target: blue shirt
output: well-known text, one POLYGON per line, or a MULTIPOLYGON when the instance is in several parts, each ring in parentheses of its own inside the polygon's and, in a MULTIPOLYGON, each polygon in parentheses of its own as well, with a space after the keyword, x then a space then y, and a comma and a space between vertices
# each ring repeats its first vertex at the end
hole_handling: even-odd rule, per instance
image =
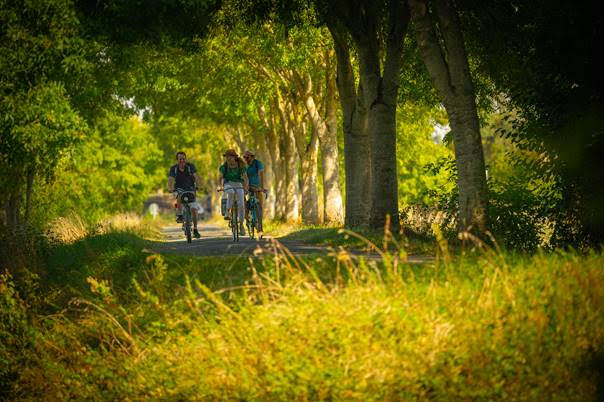
POLYGON ((246 172, 248 177, 250 187, 251 186, 259 187, 260 185, 260 181, 259 172, 263 171, 264 170, 264 166, 262 162, 256 159, 254 159, 254 160, 250 166, 248 167, 246 172))

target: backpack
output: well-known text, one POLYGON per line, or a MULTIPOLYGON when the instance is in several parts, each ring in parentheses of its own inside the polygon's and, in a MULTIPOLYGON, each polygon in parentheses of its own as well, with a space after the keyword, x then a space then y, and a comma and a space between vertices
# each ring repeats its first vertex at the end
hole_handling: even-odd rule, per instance
MULTIPOLYGON (((192 177, 191 166, 190 168, 190 163, 187 162, 186 165, 186 171, 190 177, 191 175, 192 177)), ((173 171, 174 177, 176 177, 178 172, 178 164, 177 164, 173 166, 173 171)))

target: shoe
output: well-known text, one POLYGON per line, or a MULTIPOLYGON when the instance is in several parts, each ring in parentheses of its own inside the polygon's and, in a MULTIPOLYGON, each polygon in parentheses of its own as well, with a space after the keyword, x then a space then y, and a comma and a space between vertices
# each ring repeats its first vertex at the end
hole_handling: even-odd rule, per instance
POLYGON ((263 233, 262 231, 258 231, 258 237, 260 240, 263 239, 263 233))
POLYGON ((181 215, 177 215, 176 218, 176 222, 179 223, 183 223, 183 216, 181 215))
POLYGON ((224 216, 224 220, 225 220, 229 221, 230 219, 230 217, 228 216, 224 216))
POLYGON ((194 237, 198 239, 201 237, 200 234, 197 229, 194 229, 193 232, 194 237))

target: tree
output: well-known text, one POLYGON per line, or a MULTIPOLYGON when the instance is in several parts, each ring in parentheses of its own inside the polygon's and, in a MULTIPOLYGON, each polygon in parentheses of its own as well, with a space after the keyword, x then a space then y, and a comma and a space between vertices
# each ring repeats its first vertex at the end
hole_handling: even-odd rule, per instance
POLYGON ((72 104, 79 92, 67 92, 66 87, 73 88, 73 83, 86 75, 91 63, 85 42, 79 35, 79 26, 70 0, 54 1, 27 2, 23 4, 1 1, 0 6, 0 100, 2 114, 0 120, 0 166, 2 171, 0 181, 5 190, 0 198, 4 202, 5 224, 14 225, 29 218, 32 190, 35 178, 51 179, 59 162, 86 126, 72 104), (26 207, 22 210, 23 199, 26 207))
POLYGON ((337 63, 337 85, 342 113, 344 140, 345 171, 350 173, 346 175, 346 185, 345 225, 349 227, 367 226, 369 222, 370 200, 366 195, 367 190, 371 188, 371 159, 369 139, 367 131, 367 110, 365 106, 361 83, 356 84, 355 73, 351 61, 350 49, 348 39, 345 30, 332 23, 327 22, 333 39, 337 63))
POLYGON ((603 119, 604 113, 604 81, 601 73, 604 65, 595 48, 604 38, 604 26, 600 16, 604 10, 604 5, 600 3, 585 4, 580 7, 573 3, 558 1, 524 1, 516 2, 497 0, 488 5, 472 1, 459 1, 460 15, 478 71, 491 79, 497 90, 506 99, 508 108, 516 111, 511 130, 502 133, 520 147, 544 155, 529 169, 542 172, 545 180, 557 183, 555 191, 548 191, 550 218, 555 223, 553 242, 557 245, 571 244, 577 246, 604 242, 604 215, 601 206, 604 202, 604 190, 600 184, 604 168, 601 156, 604 149, 603 119))
POLYGON ((449 0, 436 1, 432 3, 427 0, 409 0, 410 7, 415 29, 415 33, 420 53, 434 84, 442 99, 446 108, 453 135, 458 181, 459 201, 458 230, 465 231, 473 228, 483 232, 487 227, 487 190, 484 158, 473 84, 458 16, 453 2, 449 0), (437 28, 441 38, 437 36, 437 28), (429 12, 432 5, 433 13, 429 12))
MULTIPOLYGON (((401 0, 368 2, 360 1, 344 1, 320 2, 319 7, 326 20, 333 18, 337 23, 332 25, 331 31, 334 36, 334 42, 343 43, 342 36, 349 35, 355 48, 358 58, 360 79, 364 104, 367 108, 367 128, 370 150, 370 161, 369 165, 371 173, 369 197, 370 198, 369 225, 375 228, 383 227, 386 221, 386 216, 391 215, 394 231, 399 229, 396 157, 396 110, 400 71, 402 66, 403 44, 410 16, 406 2, 401 0), (380 56, 385 53, 383 61, 380 56)), ((344 45, 340 45, 340 56, 345 55, 344 45)))

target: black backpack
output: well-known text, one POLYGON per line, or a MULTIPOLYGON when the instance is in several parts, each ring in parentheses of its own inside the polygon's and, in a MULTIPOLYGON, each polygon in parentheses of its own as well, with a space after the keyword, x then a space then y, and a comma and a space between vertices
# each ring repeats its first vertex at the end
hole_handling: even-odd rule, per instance
MULTIPOLYGON (((191 176, 193 175, 191 171, 190 163, 187 162, 186 165, 186 170, 189 176, 191 176)), ((177 164, 173 166, 173 171, 174 177, 176 177, 178 172, 178 164, 177 164)))

